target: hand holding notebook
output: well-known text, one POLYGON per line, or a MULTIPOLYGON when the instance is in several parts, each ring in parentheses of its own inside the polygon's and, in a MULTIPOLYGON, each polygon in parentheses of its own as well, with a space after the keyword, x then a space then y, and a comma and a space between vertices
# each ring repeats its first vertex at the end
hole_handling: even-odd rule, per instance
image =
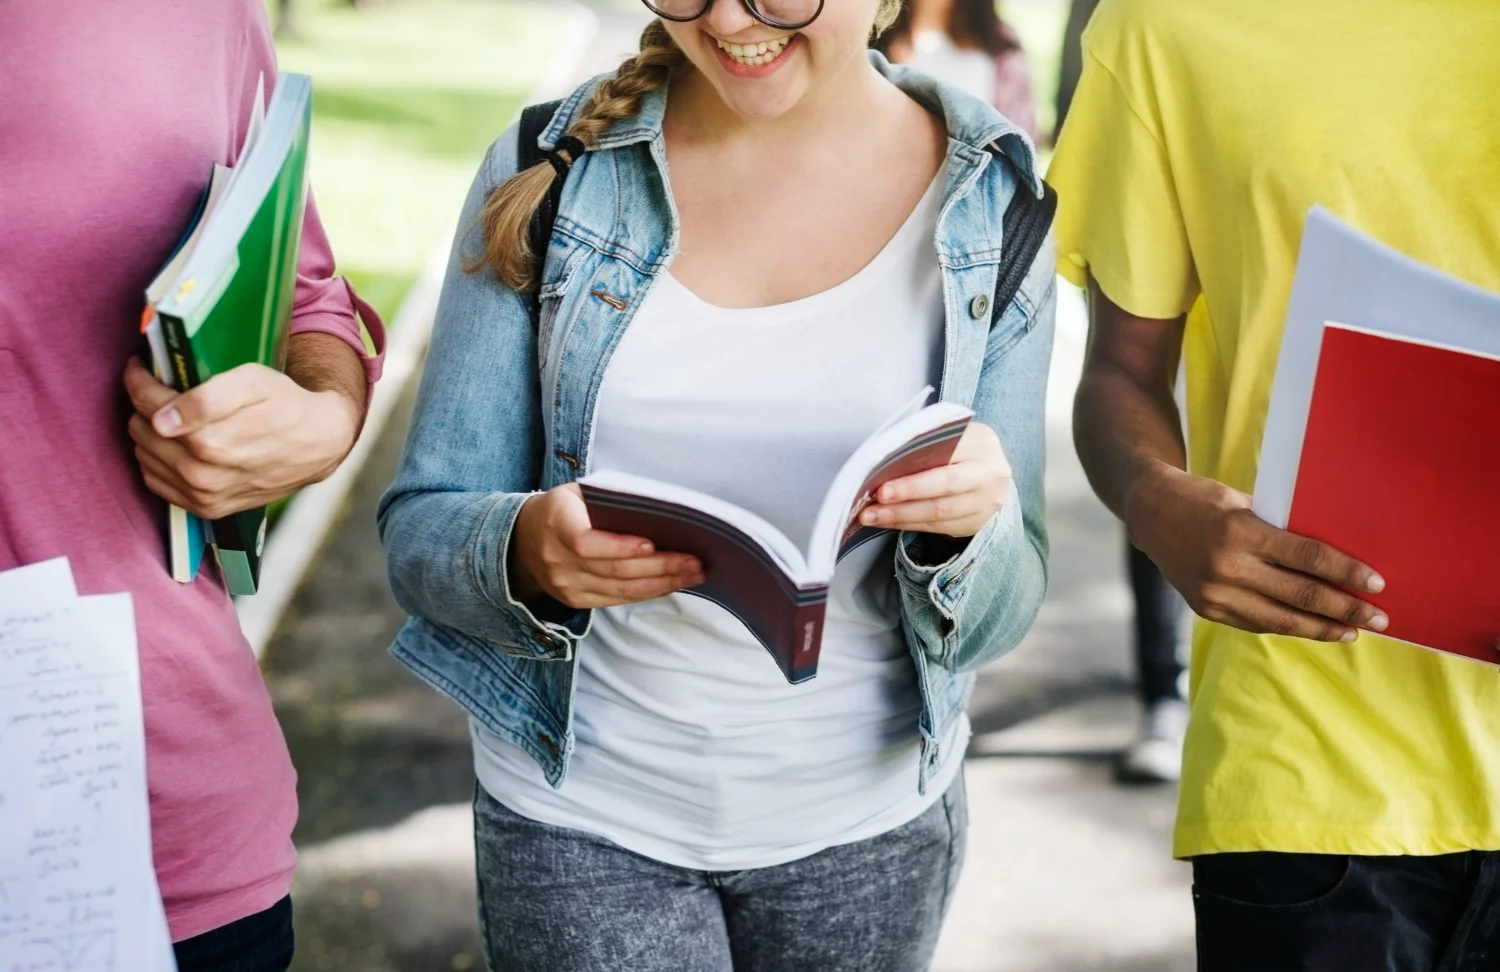
POLYGON ((1385 581, 1370 599, 1390 618, 1384 634, 1413 644, 1500 664, 1500 471, 1500 294, 1488 292, 1402 255, 1315 207, 1307 221, 1268 415, 1255 494, 1255 509, 1267 522, 1332 545, 1378 570, 1385 581), (1360 475, 1374 466, 1380 475, 1360 475))
MULTIPOLYGON (((132 369, 126 381, 138 410, 131 426, 148 486, 174 505, 169 517, 170 570, 176 581, 192 581, 206 539, 214 544, 231 594, 251 594, 256 591, 267 517, 263 505, 220 517, 207 529, 183 507, 207 508, 192 495, 225 481, 223 464, 214 461, 231 435, 185 439, 187 419, 163 397, 171 389, 187 393, 244 365, 281 367, 296 281, 297 257, 306 199, 306 165, 311 113, 311 83, 305 76, 286 74, 277 79, 268 111, 258 88, 246 138, 233 169, 214 165, 203 198, 176 252, 147 288, 142 330, 148 339, 160 386, 142 369, 132 369)), ((193 401, 211 415, 230 415, 271 398, 241 381, 219 381, 213 393, 200 393, 193 401)))

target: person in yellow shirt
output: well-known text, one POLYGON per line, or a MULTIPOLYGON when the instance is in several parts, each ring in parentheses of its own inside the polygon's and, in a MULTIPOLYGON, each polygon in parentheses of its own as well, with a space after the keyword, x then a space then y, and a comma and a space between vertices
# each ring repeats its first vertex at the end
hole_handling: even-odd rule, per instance
MULTIPOLYGON (((1275 529, 1253 515, 1250 496, 1302 227, 1313 203, 1419 260, 1490 290, 1500 290, 1500 7, 1494 0, 1259 0, 1103 0, 1085 36, 1085 67, 1048 176, 1061 198, 1057 231, 1063 272, 1090 291, 1092 334, 1075 413, 1076 445, 1095 489, 1198 614, 1175 854, 1193 861, 1200 970, 1207 972, 1443 972, 1500 968, 1500 675, 1493 667, 1382 638, 1388 619, 1358 595, 1383 588, 1378 571, 1317 542, 1275 529), (1185 448, 1172 391, 1180 356, 1186 365, 1188 434, 1185 448)), ((1354 476, 1380 476, 1380 456, 1354 476)))

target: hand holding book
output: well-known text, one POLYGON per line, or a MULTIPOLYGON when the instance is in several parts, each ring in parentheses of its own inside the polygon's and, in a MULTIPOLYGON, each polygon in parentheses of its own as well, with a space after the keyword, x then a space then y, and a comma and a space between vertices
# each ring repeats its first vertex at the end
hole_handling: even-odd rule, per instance
MULTIPOLYGON (((649 600, 704 583, 702 563, 694 556, 657 551, 650 540, 592 528, 579 485, 565 484, 527 502, 519 513, 509 556, 510 593, 524 602, 545 595, 570 608, 581 610, 649 600)), ((956 538, 972 537, 1002 506, 1011 484, 1011 469, 996 432, 981 423, 969 423, 947 465, 892 480, 881 486, 859 517, 862 525, 878 528, 933 533, 956 538)))
POLYGON ((874 501, 860 513, 860 522, 869 527, 933 534, 961 539, 974 536, 1003 505, 1012 483, 1012 470, 997 434, 987 425, 972 421, 963 433, 948 464, 888 481, 875 492, 874 501))
MULTIPOLYGON (((618 598, 630 581, 634 601, 681 590, 714 602, 738 617, 774 658, 788 680, 795 683, 816 675, 829 589, 837 563, 844 555, 886 531, 866 517, 929 525, 949 535, 973 535, 1008 494, 1008 468, 993 432, 975 431, 954 469, 947 471, 973 417, 971 410, 948 402, 923 407, 931 388, 912 400, 856 448, 829 483, 805 541, 798 543, 751 510, 679 485, 612 470, 596 471, 579 481, 588 530, 583 533, 583 517, 538 532, 533 525, 541 516, 576 517, 556 490, 524 505, 508 559, 519 576, 512 593, 569 563, 569 558, 608 559, 582 553, 585 539, 609 534, 609 555, 622 563, 589 565, 586 572, 609 579, 609 593, 618 598), (543 557, 547 534, 567 537, 572 529, 573 548, 543 557), (659 549, 689 556, 692 560, 657 559, 659 549), (881 503, 882 489, 893 484, 896 492, 881 503)), ((604 595, 599 581, 584 577, 575 591, 538 589, 575 608, 604 595)))
POLYGON ((1127 525, 1131 540, 1153 560, 1198 616, 1248 631, 1283 634, 1317 641, 1348 642, 1356 639, 1360 628, 1381 632, 1390 624, 1386 614, 1360 596, 1384 590, 1384 580, 1372 569, 1326 543, 1279 529, 1255 515, 1249 496, 1220 483, 1160 464, 1152 472, 1142 475, 1133 488, 1127 525))
POLYGON ((645 538, 617 534, 592 528, 579 485, 569 482, 527 501, 518 514, 509 551, 507 572, 511 595, 521 601, 534 601, 543 594, 576 611, 651 600, 703 582, 702 564, 690 555, 657 552, 653 543, 645 538))
POLYGON ((266 505, 330 474, 353 446, 362 416, 363 367, 342 340, 314 333, 293 339, 294 359, 304 342, 331 342, 359 384, 360 404, 339 390, 311 391, 285 374, 257 364, 245 365, 218 375, 182 394, 161 383, 135 358, 128 365, 123 379, 136 411, 128 426, 147 486, 157 495, 202 517, 216 519, 266 505))

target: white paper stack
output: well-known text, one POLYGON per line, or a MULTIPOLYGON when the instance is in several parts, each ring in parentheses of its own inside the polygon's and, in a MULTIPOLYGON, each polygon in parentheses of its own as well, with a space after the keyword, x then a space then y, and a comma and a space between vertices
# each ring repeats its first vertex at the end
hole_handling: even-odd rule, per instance
POLYGON ((67 560, 59 559, 0 573, 0 969, 67 970, 74 972, 176 972, 170 938, 152 863, 139 664, 132 601, 128 594, 79 597, 67 560))

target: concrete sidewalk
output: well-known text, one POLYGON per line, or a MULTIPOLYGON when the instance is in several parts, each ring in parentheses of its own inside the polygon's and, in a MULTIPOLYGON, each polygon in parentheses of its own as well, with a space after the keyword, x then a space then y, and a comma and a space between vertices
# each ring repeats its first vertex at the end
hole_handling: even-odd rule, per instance
POLYGON ((1069 433, 1072 395, 1081 369, 1086 327, 1082 297, 1074 288, 1060 282, 1059 323, 1048 401, 1048 521, 1052 547, 1050 592, 1036 626, 1016 652, 982 672, 970 712, 976 731, 966 764, 971 826, 967 862, 934 967, 935 972, 1067 972, 1096 968, 1122 972, 1189 972, 1194 967, 1189 868, 1170 859, 1170 834, 1175 808, 1175 788, 1122 787, 1113 781, 1113 756, 1133 738, 1139 709, 1133 695, 1128 625, 1131 605, 1124 575, 1124 542, 1118 525, 1092 494, 1077 461, 1069 433))
MULTIPOLYGON (((1135 720, 1126 626, 1129 610, 1119 529, 1090 493, 1071 449, 1067 417, 1082 355, 1082 302, 1065 286, 1049 406, 1049 518, 1053 548, 1052 589, 1038 625, 1020 649, 982 674, 971 712, 977 734, 966 764, 971 822, 967 862, 934 967, 937 972, 1063 972, 1102 968, 1122 972, 1188 972, 1193 964, 1187 868, 1169 859, 1169 833, 1176 795, 1169 789, 1120 788, 1112 782, 1109 759, 1133 734, 1135 720)), ((343 521, 317 562, 265 656, 267 677, 299 771, 302 817, 296 836, 303 855, 295 890, 300 951, 294 969, 423 972, 483 968, 476 927, 469 800, 474 788, 465 720, 457 708, 419 683, 389 658, 385 650, 403 617, 390 598, 373 523, 375 502, 395 471, 415 392, 407 390, 358 478, 343 521)), ((632 49, 640 22, 634 11, 603 9, 598 37, 580 73, 607 70, 632 49)))

